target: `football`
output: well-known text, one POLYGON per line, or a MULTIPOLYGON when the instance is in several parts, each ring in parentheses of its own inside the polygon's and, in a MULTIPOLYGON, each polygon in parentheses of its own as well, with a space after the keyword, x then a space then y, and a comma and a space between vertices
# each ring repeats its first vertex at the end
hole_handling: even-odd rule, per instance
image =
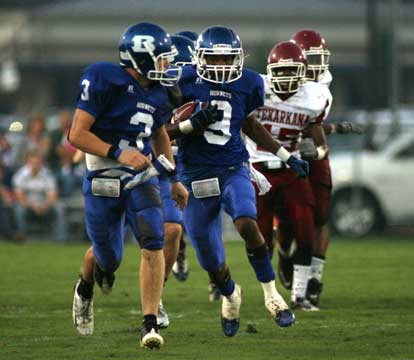
MULTIPOLYGON (((184 104, 175 110, 175 111, 171 119, 171 123, 173 124, 177 124, 190 118, 193 113, 196 106, 196 102, 195 101, 191 101, 184 104)), ((203 109, 208 104, 204 102, 200 103, 203 109)))

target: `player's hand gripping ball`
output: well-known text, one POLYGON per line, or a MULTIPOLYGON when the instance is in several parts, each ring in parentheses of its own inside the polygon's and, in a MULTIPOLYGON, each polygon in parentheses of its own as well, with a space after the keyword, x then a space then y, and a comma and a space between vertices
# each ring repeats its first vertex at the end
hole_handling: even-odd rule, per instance
POLYGON ((217 121, 220 121, 223 115, 223 112, 217 108, 217 105, 212 105, 208 102, 192 101, 183 105, 176 110, 171 120, 172 124, 178 124, 185 121, 189 120, 191 124, 192 129, 191 133, 200 133, 217 121))

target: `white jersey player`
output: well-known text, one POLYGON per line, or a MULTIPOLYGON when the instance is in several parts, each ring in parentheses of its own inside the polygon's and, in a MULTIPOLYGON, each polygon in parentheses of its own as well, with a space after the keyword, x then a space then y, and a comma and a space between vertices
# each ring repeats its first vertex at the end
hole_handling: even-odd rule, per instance
MULTIPOLYGON (((265 85, 265 106, 256 110, 256 117, 283 146, 291 152, 297 152, 297 144, 304 129, 309 127, 315 145, 311 143, 307 152, 302 154, 305 159, 323 159, 327 155, 328 149, 324 133, 321 125, 329 110, 332 97, 327 87, 315 82, 305 82, 306 66, 306 57, 301 49, 295 44, 291 42, 283 42, 276 45, 271 51, 268 58, 267 75, 263 77, 265 85)), ((287 168, 277 157, 254 144, 251 140, 247 138, 247 145, 254 168, 262 173, 273 187, 263 196, 257 197, 258 219, 258 224, 269 248, 273 251, 273 219, 275 215, 278 220, 278 235, 281 239, 282 248, 285 240, 290 245, 292 239, 296 239, 297 247, 293 261, 294 263, 293 280, 284 277, 283 271, 278 271, 282 282, 287 288, 292 288, 291 301, 294 308, 313 310, 314 308, 305 298, 315 232, 313 214, 313 208, 314 200, 310 183, 308 179, 298 178, 291 169, 287 168)))
MULTIPOLYGON (((332 95, 327 87, 316 82, 308 81, 298 87, 297 91, 292 93, 290 97, 285 99, 278 94, 274 93, 272 84, 267 75, 262 75, 265 86, 265 106, 257 110, 255 114, 257 118, 273 136, 275 139, 279 140, 288 151, 297 152, 296 146, 302 132, 309 126, 316 123, 320 123, 325 119, 328 114, 332 100, 332 95)), ((252 163, 267 161, 280 161, 275 155, 259 148, 254 142, 247 138, 247 145, 250 155, 252 163)))

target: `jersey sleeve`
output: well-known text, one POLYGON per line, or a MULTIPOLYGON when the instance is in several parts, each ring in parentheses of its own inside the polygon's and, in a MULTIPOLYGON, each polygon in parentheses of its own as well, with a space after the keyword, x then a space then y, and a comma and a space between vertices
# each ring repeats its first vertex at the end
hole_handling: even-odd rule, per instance
POLYGON ((325 105, 322 111, 316 118, 314 122, 317 123, 322 123, 328 117, 332 104, 332 102, 333 98, 331 93, 327 87, 325 90, 325 105))
POLYGON ((328 105, 325 109, 324 113, 325 113, 323 120, 325 120, 328 116, 330 112, 332 105, 333 101, 333 97, 332 94, 328 88, 327 89, 327 97, 328 105))
POLYGON ((77 108, 81 109, 89 113, 96 118, 104 111, 107 106, 107 102, 110 96, 110 85, 109 81, 105 79, 102 69, 91 67, 85 70, 85 71, 80 80, 80 85, 77 103, 77 108))
POLYGON ((258 108, 263 106, 264 104, 264 85, 263 78, 257 74, 256 79, 256 83, 250 96, 248 99, 247 104, 246 113, 249 115, 253 112, 258 108))
POLYGON ((322 123, 327 117, 331 108, 332 102, 332 96, 330 90, 325 86, 318 83, 310 82, 307 85, 307 100, 309 104, 310 109, 312 109, 312 114, 308 124, 322 123))

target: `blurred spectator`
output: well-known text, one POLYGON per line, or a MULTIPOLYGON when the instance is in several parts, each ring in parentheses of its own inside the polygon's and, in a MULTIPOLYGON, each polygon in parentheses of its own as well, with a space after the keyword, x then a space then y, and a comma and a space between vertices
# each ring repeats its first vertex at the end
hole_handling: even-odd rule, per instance
POLYGON ((54 235, 58 241, 62 243, 66 241, 67 237, 66 226, 62 207, 57 200, 57 188, 55 179, 46 167, 43 166, 43 160, 41 154, 36 150, 32 150, 27 154, 26 163, 22 168, 17 171, 12 180, 16 197, 15 214, 18 232, 16 236, 16 240, 23 240, 26 233, 28 219, 29 220, 43 221, 46 225, 50 224, 50 218, 53 218, 54 235))
POLYGON ((70 163, 74 153, 75 149, 68 143, 67 138, 68 133, 71 125, 72 119, 72 113, 68 110, 61 110, 57 116, 58 123, 58 127, 50 133, 51 145, 51 150, 49 158, 51 168, 55 171, 59 169, 61 164, 65 164, 70 163), (69 161, 66 159, 69 158, 69 161))
POLYGON ((60 192, 60 196, 65 197, 71 195, 76 189, 80 188, 82 179, 82 174, 78 174, 72 160, 76 150, 67 140, 67 136, 72 122, 72 113, 68 110, 63 110, 59 112, 58 117, 59 127, 51 133, 51 138, 52 144, 50 156, 50 163, 53 170, 58 178, 60 192))
POLYGON ((14 158, 13 154, 12 149, 6 136, 4 132, 0 131, 0 160, 2 168, 3 166, 10 170, 13 168, 14 164, 14 158))
POLYGON ((27 126, 27 131, 23 140, 18 150, 18 155, 19 163, 22 164, 24 160, 25 155, 32 150, 36 150, 44 159, 48 159, 51 144, 50 137, 47 132, 44 114, 36 113, 31 116, 27 126))
POLYGON ((2 161, 0 159, 0 235, 4 237, 5 239, 9 240, 13 239, 15 226, 14 228, 13 209, 13 194, 11 188, 11 174, 7 167, 3 165, 2 161))

